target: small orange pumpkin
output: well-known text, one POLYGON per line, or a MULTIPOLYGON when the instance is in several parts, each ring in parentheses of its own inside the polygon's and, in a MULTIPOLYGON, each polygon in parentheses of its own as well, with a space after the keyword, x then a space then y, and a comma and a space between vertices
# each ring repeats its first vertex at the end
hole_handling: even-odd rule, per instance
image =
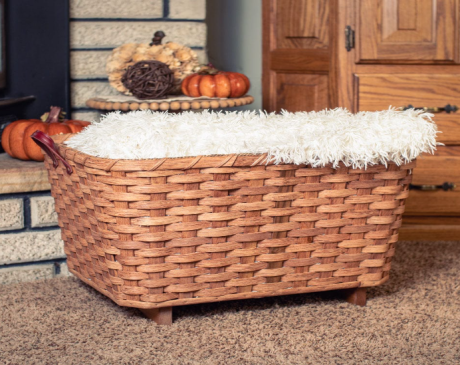
POLYGON ((51 107, 50 113, 44 122, 38 119, 22 120, 15 121, 7 126, 3 132, 1 142, 3 149, 11 156, 23 160, 27 160, 44 161, 44 156, 39 147, 30 137, 37 129, 49 135, 72 133, 78 133, 85 127, 91 123, 77 120, 71 120, 59 121, 59 116, 61 112, 61 107, 51 107))
POLYGON ((182 91, 185 95, 193 97, 201 97, 199 96, 226 98, 234 98, 242 96, 246 94, 250 87, 250 80, 243 74, 235 72, 228 72, 218 71, 214 69, 211 69, 187 76, 182 83, 182 91))

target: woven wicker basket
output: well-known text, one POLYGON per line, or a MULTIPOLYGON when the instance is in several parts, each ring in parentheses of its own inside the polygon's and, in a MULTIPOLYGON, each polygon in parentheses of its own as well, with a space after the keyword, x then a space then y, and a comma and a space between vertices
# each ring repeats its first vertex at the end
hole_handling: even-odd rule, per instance
POLYGON ((373 286, 383 284, 389 278, 389 271, 413 168, 416 162, 400 166, 394 164, 373 166, 365 170, 341 166, 336 169, 330 167, 316 168, 291 164, 280 165, 266 164, 264 155, 235 155, 153 160, 114 160, 94 157, 81 153, 62 144, 69 135, 55 137, 60 155, 70 164, 73 172, 70 176, 61 163, 56 169, 50 156, 45 160, 56 205, 69 268, 72 273, 120 305, 148 309, 210 302, 373 286))

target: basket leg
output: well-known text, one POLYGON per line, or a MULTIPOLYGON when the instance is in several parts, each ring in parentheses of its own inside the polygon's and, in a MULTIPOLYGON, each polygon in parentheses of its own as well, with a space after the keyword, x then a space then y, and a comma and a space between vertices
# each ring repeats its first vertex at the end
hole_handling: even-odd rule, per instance
POLYGON ((357 305, 361 306, 365 306, 366 304, 366 296, 367 288, 363 288, 359 287, 360 288, 348 289, 343 291, 344 294, 347 302, 357 305))
POLYGON ((140 309, 141 312, 148 318, 154 321, 159 325, 172 325, 172 307, 162 307, 164 308, 144 309, 140 309))

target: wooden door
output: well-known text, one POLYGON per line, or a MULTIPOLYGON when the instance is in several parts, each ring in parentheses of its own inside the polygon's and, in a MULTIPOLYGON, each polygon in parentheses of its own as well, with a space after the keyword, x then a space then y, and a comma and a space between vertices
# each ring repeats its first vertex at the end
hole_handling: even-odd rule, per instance
POLYGON ((329 20, 330 2, 322 0, 263 0, 263 22, 264 26, 263 35, 263 67, 264 109, 271 111, 279 111, 283 109, 290 111, 303 111, 320 110, 330 106, 328 91, 329 49, 329 20))
POLYGON ((359 21, 357 33, 359 48, 357 55, 357 62, 369 62, 396 61, 400 63, 445 63, 453 63, 458 60, 458 34, 456 0, 358 0, 358 13, 359 21))
MULTIPOLYGON (((353 111, 373 111, 386 109, 390 107, 406 107, 410 105, 417 107, 437 108, 449 105, 460 107, 460 74, 458 36, 459 0, 355 0, 354 22, 353 26, 356 31, 356 48, 348 53, 354 53, 352 63, 347 63, 348 67, 343 75, 353 86, 353 111)), ((454 239, 460 233, 460 190, 456 189, 447 191, 411 190, 407 202, 399 238, 406 239, 454 239)), ((434 155, 423 155, 419 157, 414 172, 412 184, 439 186, 446 182, 460 187, 460 148, 460 112, 445 112, 435 113, 433 119, 441 132, 437 137, 438 141, 444 143, 447 147, 439 147, 434 155)), ((353 22, 352 17, 348 17, 347 21, 353 22)))

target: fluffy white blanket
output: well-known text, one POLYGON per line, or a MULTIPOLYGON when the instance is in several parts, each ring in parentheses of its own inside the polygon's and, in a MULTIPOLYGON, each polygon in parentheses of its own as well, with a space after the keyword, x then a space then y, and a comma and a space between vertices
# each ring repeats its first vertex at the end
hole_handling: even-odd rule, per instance
POLYGON ((314 166, 323 166, 331 163, 336 166, 341 162, 348 166, 359 167, 392 161, 399 164, 413 160, 422 152, 434 152, 436 145, 437 126, 431 119, 432 115, 413 110, 399 111, 392 109, 379 112, 361 112, 354 115, 343 108, 316 112, 299 112, 295 113, 267 114, 263 112, 186 112, 179 114, 145 111, 139 111, 122 114, 118 112, 109 113, 66 142, 68 146, 90 155, 115 159, 141 159, 226 154, 257 154, 268 153, 269 159, 277 163, 308 164, 314 166))

